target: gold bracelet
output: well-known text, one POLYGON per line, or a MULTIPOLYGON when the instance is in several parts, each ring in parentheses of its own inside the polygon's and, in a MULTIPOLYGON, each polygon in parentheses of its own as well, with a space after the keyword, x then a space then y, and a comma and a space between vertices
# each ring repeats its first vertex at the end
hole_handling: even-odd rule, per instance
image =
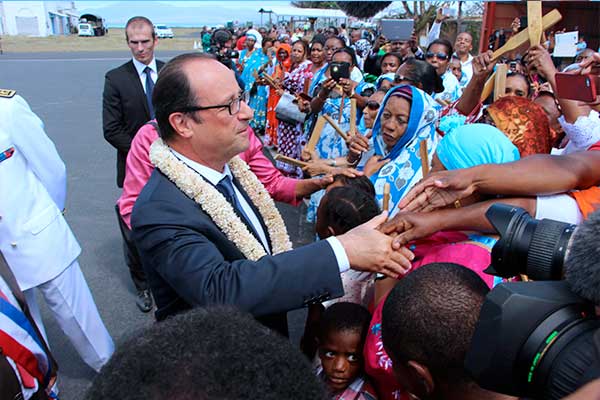
POLYGON ((461 208, 461 203, 459 199, 457 199, 454 203, 454 207, 458 209, 459 208, 461 208))

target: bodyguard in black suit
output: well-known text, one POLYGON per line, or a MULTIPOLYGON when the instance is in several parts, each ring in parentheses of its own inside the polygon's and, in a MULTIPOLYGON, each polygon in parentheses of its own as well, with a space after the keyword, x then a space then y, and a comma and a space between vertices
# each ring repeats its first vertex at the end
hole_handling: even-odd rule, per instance
POLYGON ((281 234, 265 223, 264 203, 256 194, 256 188, 242 177, 238 179, 241 161, 233 157, 246 149, 249 144, 247 126, 253 115, 231 71, 209 55, 198 53, 190 53, 176 57, 165 66, 156 85, 153 98, 161 138, 151 147, 151 158, 157 167, 139 196, 132 213, 133 238, 139 251, 157 306, 156 316, 159 320, 190 307, 214 304, 231 304, 251 313, 268 326, 282 333, 288 332, 285 313, 289 310, 343 295, 340 273, 351 268, 396 276, 408 267, 407 252, 392 250, 391 239, 375 229, 386 217, 382 215, 348 233, 293 250, 273 254, 281 242, 281 234), (220 229, 217 224, 225 221, 234 222, 248 232, 245 240, 236 228, 220 229), (211 200, 205 201, 190 193, 204 193, 211 200), (251 248, 265 255, 257 256, 244 246, 253 242, 251 248))
POLYGON ((154 59, 154 48, 158 41, 152 23, 144 17, 134 17, 127 22, 126 29, 126 39, 133 56, 132 60, 108 72, 105 76, 105 81, 103 97, 103 130, 105 139, 117 149, 117 185, 121 188, 124 180, 126 159, 132 140, 139 128, 154 117, 151 100, 152 90, 158 74, 164 63, 154 59), (149 75, 144 71, 146 67, 150 68, 149 75))
MULTIPOLYGON (((139 128, 155 117, 151 101, 153 88, 158 76, 158 72, 165 63, 154 59, 154 49, 158 41, 151 21, 144 17, 133 17, 127 22, 125 30, 127 43, 133 55, 132 60, 108 72, 105 77, 105 83, 103 95, 103 129, 105 139, 117 149, 117 184, 121 189, 124 180, 126 159, 133 139, 139 128)), ((138 254, 130 237, 131 233, 129 228, 122 219, 117 204, 116 211, 124 243, 125 259, 137 291, 136 303, 142 312, 149 312, 152 308, 152 300, 138 254)))

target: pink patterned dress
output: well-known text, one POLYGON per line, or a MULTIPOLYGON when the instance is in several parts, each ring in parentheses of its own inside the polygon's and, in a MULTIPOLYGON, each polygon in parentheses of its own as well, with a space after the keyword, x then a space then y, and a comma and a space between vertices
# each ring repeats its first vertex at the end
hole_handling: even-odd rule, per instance
MULTIPOLYGON (((303 133, 303 123, 297 123, 293 124, 279 120, 277 134, 278 152, 281 154, 291 158, 300 159, 302 147, 300 143, 303 133)), ((312 62, 306 59, 293 70, 285 74, 283 84, 284 90, 293 95, 303 92, 305 86, 305 82, 312 79, 313 75, 311 71, 312 62)), ((277 162, 277 168, 281 170, 285 175, 299 178, 303 177, 301 169, 282 162, 277 162)))
MULTIPOLYGON (((415 255, 412 265, 412 271, 426 264, 437 262, 448 262, 462 265, 476 272, 491 289, 495 282, 494 277, 483 272, 489 266, 491 259, 491 248, 495 242, 495 238, 474 234, 455 231, 457 232, 439 232, 427 238, 410 243, 410 248, 415 255)), ((383 306, 387 295, 375 306, 363 352, 365 363, 365 372, 370 379, 377 393, 380 400, 410 400, 410 396, 396 381, 393 371, 392 361, 386 352, 383 346, 381 331, 381 323, 383 306)))

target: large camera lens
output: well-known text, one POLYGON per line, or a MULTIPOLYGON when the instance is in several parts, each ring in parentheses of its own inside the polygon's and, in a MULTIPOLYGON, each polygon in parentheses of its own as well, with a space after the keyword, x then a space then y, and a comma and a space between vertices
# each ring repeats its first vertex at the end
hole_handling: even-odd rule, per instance
POLYGON ((593 305, 571 292, 567 282, 563 281, 523 282, 503 283, 494 288, 486 297, 465 362, 466 369, 482 388, 505 394, 536 399, 560 399, 586 383, 600 376, 600 321, 595 317, 593 305))
POLYGON ((531 217, 524 209, 504 204, 493 204, 486 213, 486 217, 502 237, 494 246, 492 250, 492 264, 485 272, 502 277, 507 278, 523 274, 534 280, 557 280, 563 277, 563 266, 571 235, 577 226, 547 219, 537 220, 531 217))

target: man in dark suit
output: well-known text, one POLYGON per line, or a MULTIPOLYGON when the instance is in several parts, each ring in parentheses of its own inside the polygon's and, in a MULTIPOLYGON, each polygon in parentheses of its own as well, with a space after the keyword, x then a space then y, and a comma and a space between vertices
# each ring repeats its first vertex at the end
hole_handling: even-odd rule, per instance
MULTIPOLYGON (((105 83, 103 97, 103 129, 105 139, 117 149, 117 185, 122 189, 125 173, 125 162, 132 140, 139 128, 155 117, 151 101, 153 88, 158 76, 158 72, 165 63, 154 59, 154 49, 158 41, 151 21, 147 18, 138 16, 132 18, 127 22, 125 30, 127 43, 133 55, 132 60, 108 72, 105 77, 105 83)), ((136 302, 142 312, 149 312, 152 308, 152 302, 145 276, 135 249, 130 238, 131 232, 121 217, 117 205, 116 209, 120 227, 124 242, 125 259, 138 294, 136 302)))
POLYGON ((160 320, 190 307, 212 304, 231 304, 254 315, 266 325, 282 333, 287 334, 286 311, 339 296, 344 293, 339 274, 351 268, 397 276, 409 267, 410 251, 393 251, 390 238, 375 229, 387 216, 383 214, 343 235, 287 251, 287 234, 275 207, 257 193, 265 190, 252 182, 250 170, 246 172, 236 155, 245 150, 249 144, 247 128, 254 111, 249 108, 232 72, 208 54, 191 53, 177 56, 165 66, 156 85, 153 98, 161 138, 153 144, 150 154, 156 168, 139 196, 132 213, 133 238, 137 247, 157 305, 156 318, 160 320))

